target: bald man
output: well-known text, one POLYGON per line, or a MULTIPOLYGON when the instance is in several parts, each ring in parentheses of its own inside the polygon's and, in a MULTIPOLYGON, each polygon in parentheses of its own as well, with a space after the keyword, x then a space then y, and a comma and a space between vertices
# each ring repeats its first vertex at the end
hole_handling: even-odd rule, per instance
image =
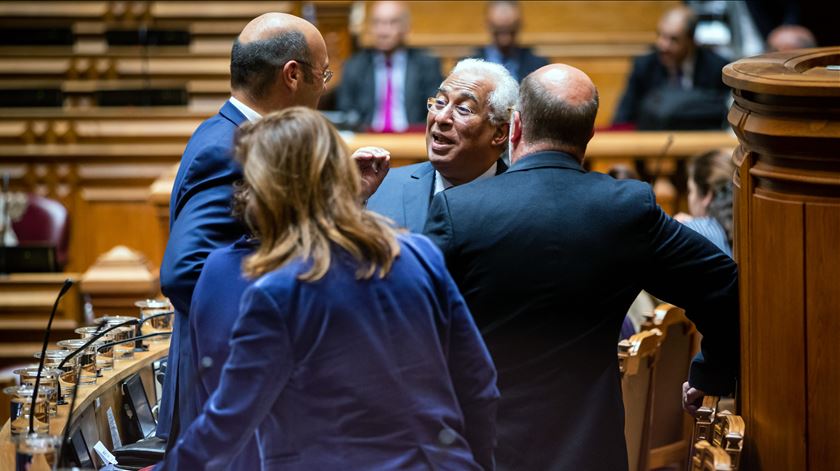
POLYGON ((343 66, 342 81, 337 90, 337 108, 342 111, 356 114, 359 129, 377 132, 403 132, 415 125, 419 130, 426 117, 426 99, 433 95, 442 79, 439 60, 418 49, 405 46, 405 40, 410 28, 409 11, 403 2, 384 1, 374 3, 370 11, 368 30, 373 40, 373 47, 356 52, 343 66))
POLYGON ((231 216, 231 200, 234 183, 242 178, 241 169, 233 157, 234 133, 243 122, 259 119, 261 115, 295 105, 315 107, 331 75, 325 43, 320 33, 312 24, 295 16, 279 13, 267 13, 248 23, 234 43, 231 55, 231 97, 217 113, 199 126, 186 146, 171 194, 170 211, 170 234, 160 271, 162 293, 169 297, 176 311, 174 331, 171 341, 157 432, 158 437, 168 439, 170 448, 175 442, 179 429, 188 425, 197 414, 193 397, 197 375, 195 368, 198 359, 191 358, 188 316, 194 287, 208 254, 213 249, 231 244, 245 233, 245 228, 231 216))
POLYGON ((615 125, 630 124, 643 129, 688 129, 721 128, 726 112, 725 102, 730 90, 723 83, 721 77, 722 68, 727 64, 727 60, 711 51, 697 46, 694 37, 697 21, 697 15, 688 7, 680 6, 667 11, 660 20, 657 27, 657 34, 653 52, 636 58, 623 95, 613 118, 615 125), (711 116, 699 115, 697 111, 704 102, 713 102, 708 112, 711 116), (679 95, 685 98, 695 96, 701 102, 693 105, 679 101, 679 95), (666 112, 665 107, 670 103, 674 103, 672 110, 666 112), (693 92, 706 91, 704 96, 693 92))
POLYGON ((781 25, 771 31, 767 38, 767 52, 784 52, 793 50, 817 47, 816 39, 811 31, 804 27, 799 25, 781 25))
POLYGON ((473 56, 487 61, 503 65, 517 81, 518 81, 537 69, 549 63, 545 58, 535 55, 530 48, 522 47, 518 44, 517 39, 522 23, 519 3, 515 1, 492 1, 487 4, 486 15, 486 27, 492 38, 492 44, 478 49, 473 56))
POLYGON ((627 470, 628 464, 623 429, 623 412, 616 344, 625 313, 641 289, 684 308, 703 334, 702 354, 695 359, 684 395, 691 404, 705 393, 726 394, 733 392, 738 368, 738 314, 736 264, 706 239, 667 216, 656 203, 649 184, 631 180, 618 181, 604 174, 585 171, 582 164, 598 110, 598 93, 592 81, 578 69, 560 64, 543 67, 522 81, 518 103, 522 110, 514 112, 510 141, 512 165, 503 175, 446 190, 434 197, 424 232, 443 250, 448 267, 463 294, 496 364, 501 395, 497 419, 498 441, 496 456, 498 470, 627 470))

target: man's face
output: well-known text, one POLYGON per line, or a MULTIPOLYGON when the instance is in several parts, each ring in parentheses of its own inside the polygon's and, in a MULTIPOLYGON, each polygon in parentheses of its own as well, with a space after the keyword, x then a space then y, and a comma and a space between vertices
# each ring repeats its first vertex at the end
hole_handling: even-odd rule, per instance
POLYGON ((451 74, 441 85, 436 97, 439 104, 446 104, 441 111, 429 111, 427 115, 426 143, 429 160, 444 177, 456 184, 464 183, 476 177, 488 169, 498 158, 503 149, 504 135, 501 144, 494 144, 494 139, 498 139, 499 129, 505 126, 495 126, 490 122, 488 98, 494 89, 493 83, 481 76, 471 73, 451 74))
POLYGON ((375 49, 384 52, 392 52, 402 44, 408 31, 408 24, 405 11, 402 6, 394 2, 382 2, 374 6, 371 15, 371 19, 370 26, 373 37, 375 49))
POLYGON ((323 79, 324 73, 329 67, 329 60, 323 38, 319 34, 317 37, 313 36, 307 40, 311 56, 311 65, 302 64, 302 67, 308 69, 309 80, 304 79, 300 85, 295 96, 297 105, 304 106, 311 108, 317 108, 320 98, 326 90, 326 85, 323 79))
POLYGON ((689 37, 686 31, 686 25, 683 19, 675 15, 668 15, 659 22, 655 46, 660 60, 664 66, 670 69, 677 69, 688 55, 693 45, 693 38, 689 37))
POLYGON ((516 39, 520 25, 519 16, 519 12, 513 7, 509 5, 500 5, 489 9, 487 16, 487 27, 493 39, 493 43, 500 51, 505 52, 516 45, 516 39))

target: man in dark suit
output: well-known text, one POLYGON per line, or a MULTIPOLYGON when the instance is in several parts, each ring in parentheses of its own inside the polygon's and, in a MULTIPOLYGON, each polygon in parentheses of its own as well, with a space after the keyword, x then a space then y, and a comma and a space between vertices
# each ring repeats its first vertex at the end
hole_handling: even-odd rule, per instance
POLYGON ((305 20, 281 13, 269 13, 256 18, 245 27, 234 44, 231 56, 231 99, 224 104, 219 113, 200 125, 186 146, 171 194, 170 213, 170 234, 160 271, 162 291, 171 301, 177 313, 169 354, 157 435, 174 445, 180 427, 186 427, 196 415, 193 399, 196 359, 191 359, 188 315, 194 287, 209 252, 214 249, 232 243, 244 233, 244 228, 230 215, 232 184, 242 178, 240 166, 233 158, 234 135, 238 126, 272 111, 295 105, 315 107, 330 75, 325 43, 317 29, 305 20))
POLYGON ((501 399, 498 411, 499 443, 496 456, 499 469, 615 471, 628 468, 623 429, 623 413, 616 343, 625 313, 641 289, 684 308, 704 336, 701 352, 693 362, 684 402, 693 403, 704 394, 732 393, 738 370, 738 318, 737 275, 735 263, 706 239, 665 215, 648 184, 630 180, 618 181, 600 173, 586 172, 581 165, 591 136, 598 105, 597 90, 585 73, 562 64, 543 67, 523 81, 520 91, 521 115, 516 111, 511 121, 511 168, 501 176, 448 190, 434 198, 425 232, 442 248, 449 268, 479 326, 498 370, 501 399))
POLYGON ((534 71, 548 64, 545 58, 533 54, 530 48, 521 47, 517 43, 517 37, 521 27, 521 14, 518 2, 512 1, 492 1, 487 4, 486 24, 494 43, 479 49, 472 56, 503 65, 518 82, 520 80, 534 71))
POLYGON ((370 27, 375 47, 358 52, 350 57, 343 67, 342 80, 337 91, 337 106, 339 110, 350 113, 356 113, 359 127, 377 132, 403 132, 411 126, 423 123, 426 116, 425 100, 434 93, 442 79, 439 60, 418 49, 405 47, 404 42, 409 29, 409 12, 401 2, 377 2, 371 9, 370 27))
POLYGON ((497 175, 508 169, 500 157, 506 147, 509 121, 509 110, 516 102, 518 84, 502 66, 474 59, 466 59, 459 62, 428 103, 428 115, 426 119, 426 142, 429 161, 391 170, 380 186, 367 202, 367 208, 393 219, 398 225, 414 232, 422 231, 432 196, 446 188, 497 175))
MULTIPOLYGON (((711 51, 697 46, 694 40, 694 34, 698 19, 690 8, 681 6, 670 10, 663 15, 658 25, 655 51, 635 59, 625 90, 613 119, 614 124, 639 124, 640 119, 644 120, 646 100, 657 99, 653 93, 682 95, 683 97, 696 96, 698 100, 706 99, 715 102, 709 113, 713 115, 717 112, 725 114, 725 104, 729 91, 721 78, 722 68, 727 64, 727 60, 711 51), (705 91, 705 95, 700 95, 700 91, 705 91)), ((719 127, 723 122, 723 115, 718 121, 687 117, 683 119, 675 118, 674 121, 687 121, 683 128, 719 127), (693 126, 692 120, 697 121, 693 126)), ((677 109, 676 113, 684 112, 693 110, 677 109)), ((674 102, 677 97, 667 100, 674 102)), ((652 108, 662 108, 661 104, 652 108)))

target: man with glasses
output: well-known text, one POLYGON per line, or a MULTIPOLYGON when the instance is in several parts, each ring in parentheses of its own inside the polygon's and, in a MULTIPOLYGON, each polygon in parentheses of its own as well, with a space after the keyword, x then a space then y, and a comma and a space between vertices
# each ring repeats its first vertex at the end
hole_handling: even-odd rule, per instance
POLYGON ((628 470, 616 342, 626 312, 641 289, 682 307, 703 335, 701 353, 695 358, 683 394, 686 409, 693 410, 704 393, 723 395, 733 392, 738 371, 738 285, 736 263, 705 238, 679 224, 661 210, 649 185, 635 180, 619 180, 583 169, 584 154, 593 134, 599 100, 595 84, 581 71, 561 63, 540 68, 523 80, 510 134, 512 167, 502 176, 451 189, 434 197, 424 232, 442 249, 449 270, 465 299, 496 365, 501 396, 497 416, 498 444, 495 458, 498 470, 566 470, 609 471, 628 470))
MULTIPOLYGON (((170 213, 170 235, 160 270, 161 290, 170 299, 176 310, 176 319, 169 353, 157 434, 173 446, 180 430, 186 428, 197 414, 194 397, 198 358, 191 358, 188 315, 194 288, 208 254, 214 249, 231 244, 244 234, 245 228, 231 216, 231 203, 234 183, 242 178, 241 168, 233 158, 234 134, 242 123, 259 119, 262 115, 293 106, 316 107, 328 81, 332 77, 325 43, 320 33, 312 24, 295 16, 278 13, 267 13, 253 20, 245 27, 234 43, 231 55, 231 97, 216 114, 199 126, 186 146, 171 194, 170 213)), ((373 164, 368 160, 362 168, 363 178, 378 179, 371 171, 373 164)))
MULTIPOLYGON (((440 86, 436 94, 427 100, 426 143, 429 161, 391 170, 380 186, 367 202, 367 207, 394 220, 398 225, 414 232, 422 231, 432 196, 450 187, 502 174, 508 168, 500 157, 507 145, 510 111, 517 100, 518 84, 503 66, 474 59, 466 59, 459 62, 440 86)), ((363 149, 356 154, 368 152, 363 149)))

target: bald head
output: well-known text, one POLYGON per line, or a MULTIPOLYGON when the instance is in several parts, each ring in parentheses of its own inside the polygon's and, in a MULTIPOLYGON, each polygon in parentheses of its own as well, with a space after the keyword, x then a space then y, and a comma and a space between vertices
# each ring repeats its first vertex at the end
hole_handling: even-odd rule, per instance
POLYGON ((594 83, 584 72, 574 67, 564 64, 552 64, 543 67, 531 74, 530 78, 535 81, 536 86, 540 87, 556 99, 561 100, 571 106, 581 106, 591 101, 597 93, 594 83))
POLYGON ((783 25, 776 28, 768 35, 767 42, 767 49, 771 52, 782 52, 792 50, 808 48, 812 48, 817 46, 815 38, 811 31, 804 27, 797 25, 783 25))
POLYGON ((314 107, 322 90, 317 89, 316 75, 328 66, 326 46, 320 32, 309 21, 284 13, 265 13, 247 24, 234 43, 231 54, 231 86, 234 96, 261 112, 273 111, 282 107, 296 104, 314 107), (280 73, 296 74, 302 74, 305 83, 314 85, 306 88, 299 83, 289 86, 289 80, 281 80, 280 73), (294 72, 286 70, 285 65, 291 61, 296 61, 294 72))
POLYGON ((660 62, 672 72, 679 68, 685 59, 692 54, 695 48, 694 35, 697 23, 697 15, 688 7, 681 6, 668 10, 661 18, 657 27, 657 36, 655 44, 660 62))
POLYGON ((487 27, 493 39, 494 45, 504 54, 511 52, 516 45, 516 40, 521 24, 521 16, 519 7, 515 2, 507 1, 496 1, 488 3, 486 19, 487 27))
POLYGON ((519 105, 521 114, 522 140, 528 147, 545 147, 570 153, 582 160, 587 145, 593 134, 594 122, 598 107, 598 92, 592 80, 581 70, 564 64, 552 64, 539 69, 525 78, 520 87, 519 105))
POLYGON ((410 26, 410 16, 407 8, 404 3, 395 1, 382 1, 374 3, 370 13, 370 28, 374 42, 374 48, 387 54, 391 53, 403 45, 410 26))

